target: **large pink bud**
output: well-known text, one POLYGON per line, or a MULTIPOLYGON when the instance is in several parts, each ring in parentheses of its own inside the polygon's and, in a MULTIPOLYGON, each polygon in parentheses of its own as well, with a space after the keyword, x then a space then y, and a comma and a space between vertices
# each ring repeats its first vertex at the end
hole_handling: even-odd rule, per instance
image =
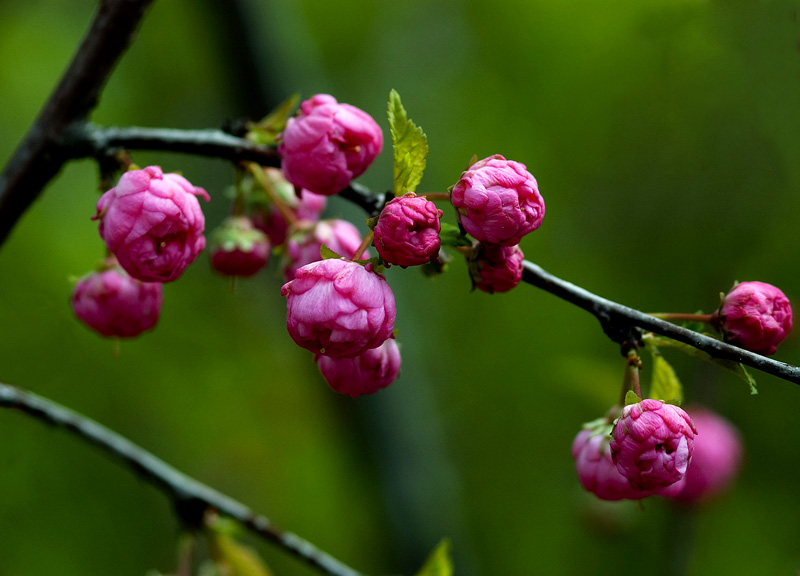
POLYGON ((318 194, 331 195, 338 193, 365 171, 381 151, 383 142, 381 129, 369 114, 351 105, 338 103, 334 97, 326 94, 319 94, 301 103, 299 115, 289 120, 282 135, 278 151, 282 158, 282 169, 285 176, 292 184, 318 194))
POLYGON ((409 191, 405 196, 392 199, 383 209, 374 228, 375 247, 382 259, 388 263, 403 266, 411 266, 424 264, 437 256, 440 248, 439 232, 441 228, 440 221, 443 212, 432 202, 409 191))
POLYGON ((575 461, 576 469, 581 485, 587 490, 603 500, 614 501, 624 499, 642 499, 653 494, 654 490, 640 490, 633 486, 630 481, 619 472, 612 459, 609 443, 610 426, 606 426, 604 431, 589 429, 581 430, 574 440, 572 446, 572 455, 575 461))
POLYGON ((721 306, 712 317, 712 323, 725 334, 728 341, 748 350, 766 355, 772 355, 791 329, 792 325, 792 312, 789 300, 780 289, 772 285, 756 281, 738 283, 725 297, 721 306))
MULTIPOLYGON (((337 219, 321 220, 310 228, 302 230, 294 234, 287 240, 283 260, 283 269, 284 277, 287 282, 293 279, 297 270, 307 264, 321 260, 321 248, 323 244, 338 255, 347 258, 352 258, 361 244, 363 239, 357 228, 351 223, 345 220, 337 219)), ((370 257, 369 251, 365 250, 362 256, 365 260, 370 257)))
POLYGON ((517 286, 521 280, 523 270, 524 254, 518 245, 511 246, 487 245, 479 243, 473 250, 473 254, 468 261, 469 272, 475 288, 491 294, 497 292, 506 292, 517 286))
POLYGON ((741 464, 743 450, 740 436, 736 428, 726 419, 706 408, 698 407, 687 407, 687 410, 700 433, 695 439, 693 455, 685 475, 682 491, 670 496, 681 502, 690 503, 704 501, 726 490, 737 475, 741 464))
POLYGON ((354 262, 338 259, 328 259, 306 265, 297 271, 294 279, 282 287, 281 294, 287 297, 287 328, 290 335, 298 345, 315 353, 327 355, 336 358, 357 356, 369 349, 378 347, 392 335, 396 313, 394 294, 383 276, 373 271, 370 264, 365 267, 354 262))
POLYGON ((397 377, 400 371, 401 363, 401 356, 395 338, 389 338, 380 347, 369 349, 354 358, 335 358, 328 356, 317 356, 319 370, 331 388, 340 393, 349 395, 354 398, 360 395, 373 393, 391 384, 397 377))
POLYGON ((132 338, 154 327, 158 321, 163 299, 161 283, 145 283, 131 277, 123 270, 115 267, 101 272, 93 272, 81 278, 72 291, 71 302, 75 315, 92 329, 106 337, 132 338))
POLYGON ((177 174, 163 174, 159 166, 151 166, 144 169, 129 171, 122 175, 117 185, 103 194, 97 203, 97 212, 93 219, 99 219, 99 233, 122 267, 133 277, 146 282, 168 282, 177 279, 205 247, 204 229, 205 221, 196 196, 211 200, 205 190, 191 185, 185 178, 177 174))
POLYGON ((689 464, 694 447, 695 427, 687 413, 679 407, 656 400, 646 399, 638 403, 625 406, 621 416, 614 426, 610 444, 613 460, 620 473, 631 481, 635 488, 649 490, 670 485, 682 479, 689 464))
POLYGON ((451 191, 451 201, 456 210, 458 219, 465 231, 482 243, 510 246, 518 244, 525 235, 537 229, 541 224, 545 214, 545 205, 536 180, 521 163, 507 160, 502 155, 494 155, 477 162, 464 172, 451 191))

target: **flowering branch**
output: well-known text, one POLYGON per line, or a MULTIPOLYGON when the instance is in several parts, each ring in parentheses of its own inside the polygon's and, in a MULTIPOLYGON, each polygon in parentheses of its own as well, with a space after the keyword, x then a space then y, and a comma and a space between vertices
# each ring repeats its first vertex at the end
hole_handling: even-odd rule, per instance
POLYGON ((268 518, 256 514, 243 504, 184 474, 119 434, 82 415, 45 398, 9 385, 0 383, 0 406, 19 410, 42 421, 66 430, 84 440, 96 445, 115 459, 133 468, 141 477, 171 498, 182 520, 190 525, 199 526, 206 511, 212 509, 241 523, 253 532, 276 544, 304 561, 322 573, 331 576, 364 576, 358 572, 317 548, 312 544, 293 533, 280 530, 268 518))

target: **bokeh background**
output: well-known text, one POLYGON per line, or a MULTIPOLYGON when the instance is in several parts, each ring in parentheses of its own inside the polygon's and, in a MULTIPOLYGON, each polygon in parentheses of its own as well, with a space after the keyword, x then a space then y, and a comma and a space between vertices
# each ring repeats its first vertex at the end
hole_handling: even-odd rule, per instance
MULTIPOLYGON (((618 397, 623 361, 592 316, 528 285, 494 296, 471 291, 463 263, 455 259, 448 274, 432 282, 413 270, 389 269, 387 276, 397 295, 404 373, 388 390, 355 400, 330 392, 310 359, 284 332, 285 308, 277 265, 232 290, 202 256, 180 281, 166 286, 162 319, 156 331, 121 345, 121 352, 74 320, 67 302, 72 280, 93 268, 104 252, 92 216, 98 195, 96 166, 84 160, 68 165, 19 223, 0 253, 0 380, 43 394, 110 426, 180 469, 218 488, 368 574, 412 574, 441 537, 451 537, 458 576, 609 574, 796 574, 800 568, 799 391, 795 385, 757 373, 759 396, 730 374, 671 354, 691 401, 704 401, 738 425, 746 441, 745 467, 730 494, 692 513, 678 512, 665 502, 602 504, 579 489, 569 449, 581 423, 601 416, 618 397)), ((421 191, 442 191, 454 183, 472 155, 500 154, 526 164, 538 180, 548 207, 544 225, 521 245, 527 256, 546 269, 601 295, 647 311, 710 311, 736 279, 776 283, 800 303, 797 232, 800 215, 800 29, 796 3, 763 0, 483 1, 454 0, 356 1, 159 0, 151 9, 135 42, 112 77, 92 120, 105 124, 192 128, 219 127, 227 118, 260 117, 291 93, 328 92, 371 113, 386 130, 385 107, 389 89, 397 88, 412 119, 426 130, 431 150, 421 191)), ((178 524, 165 497, 93 448, 27 417, 5 410, 0 417, 0 575, 142 574, 175 569, 178 524)), ((68 62, 96 7, 91 0, 4 0, 0 5, 0 165, 7 161, 68 62)), ((180 171, 213 195, 205 211, 211 228, 225 216, 233 169, 227 162, 168 154, 134 153, 134 161, 180 171)), ((269 545, 250 539, 278 576, 315 573, 269 545)), ((379 191, 392 185, 389 149, 359 181, 379 191)), ((335 198, 326 215, 352 219, 363 227, 363 213, 335 198)), ((800 364, 800 339, 790 337, 775 357, 800 364)))

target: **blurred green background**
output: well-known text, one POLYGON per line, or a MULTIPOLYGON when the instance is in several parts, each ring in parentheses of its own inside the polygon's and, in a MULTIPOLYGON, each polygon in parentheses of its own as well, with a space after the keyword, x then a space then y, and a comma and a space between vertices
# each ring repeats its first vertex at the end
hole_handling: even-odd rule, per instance
MULTIPOLYGON (((634 503, 602 504, 580 490, 569 448, 582 422, 600 417, 618 397, 623 361, 592 316, 526 285, 504 295, 473 294, 461 261, 436 282, 396 268, 386 274, 396 293, 404 367, 401 379, 379 394, 354 400, 330 392, 307 354, 285 334, 285 306, 277 266, 231 291, 226 280, 212 274, 204 254, 179 282, 166 285, 163 315, 156 331, 121 345, 121 352, 74 320, 67 302, 72 278, 91 270, 104 253, 92 216, 98 195, 96 166, 84 160, 70 164, 26 214, 0 252, 0 381, 31 389, 99 420, 191 475, 235 497, 367 574, 412 574, 442 536, 452 537, 457 576, 609 574, 796 574, 800 566, 800 435, 796 423, 800 391, 790 383, 756 373, 761 393, 752 398, 745 383, 712 367, 671 355, 691 401, 704 401, 736 423, 745 437, 746 464, 732 492, 689 517, 654 497, 639 511, 634 503)), ((421 191, 442 191, 455 182, 471 156, 499 153, 525 164, 537 178, 548 207, 544 226, 521 245, 527 257, 554 273, 608 298, 648 311, 711 311, 734 280, 766 280, 800 303, 797 232, 800 215, 800 30, 796 2, 746 0, 528 1, 408 0, 404 2, 160 0, 151 9, 135 43, 112 77, 92 120, 105 124, 199 128, 220 126, 227 118, 260 117, 291 93, 328 92, 371 113, 386 131, 385 106, 390 89, 397 88, 412 119, 426 130, 431 150, 421 191)), ((142 574, 175 569, 178 524, 165 497, 93 448, 30 418, 7 411, 0 413, 0 575, 142 574)), ((95 10, 91 0, 4 0, 0 5, 0 164, 5 164, 62 72, 95 10)), ((206 211, 209 228, 220 222, 229 209, 222 194, 232 181, 232 167, 226 162, 168 154, 134 153, 134 162, 180 171, 213 195, 206 211)), ((267 544, 250 539, 278 576, 315 573, 267 544)), ((389 147, 360 181, 379 191, 392 186, 389 147)), ((363 223, 363 213, 334 198, 326 213, 363 223)), ((800 364, 799 339, 790 337, 775 357, 800 364)))

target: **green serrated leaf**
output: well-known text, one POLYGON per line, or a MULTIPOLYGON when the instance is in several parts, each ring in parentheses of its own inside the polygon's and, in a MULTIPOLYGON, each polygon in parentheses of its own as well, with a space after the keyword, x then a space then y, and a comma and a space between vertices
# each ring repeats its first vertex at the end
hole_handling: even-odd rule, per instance
POLYGON ((442 222, 439 236, 441 245, 445 246, 458 247, 465 246, 470 247, 472 243, 461 231, 459 227, 445 222, 442 222))
POLYGON ((252 123, 248 125, 248 132, 245 138, 255 143, 263 145, 274 145, 278 136, 282 133, 285 128, 289 118, 299 102, 300 98, 299 94, 295 93, 279 105, 265 117, 257 123, 252 123))
POLYGON ((339 259, 343 258, 342 256, 331 249, 324 244, 321 244, 320 250, 320 254, 322 259, 339 259))
POLYGON ((387 112, 393 147, 394 189, 395 195, 399 196, 410 191, 415 191, 421 180, 426 164, 426 158, 428 151, 427 138, 421 128, 417 126, 409 119, 396 90, 392 89, 390 93, 387 112))
POLYGON ((416 576, 452 576, 454 570, 450 553, 450 548, 451 544, 448 538, 444 538, 436 547, 429 556, 421 569, 416 576))
POLYGON ((756 381, 743 365, 734 361, 715 358, 706 353, 691 346, 665 337, 657 336, 651 333, 644 335, 645 342, 649 345, 654 345, 664 347, 669 347, 683 352, 692 356, 717 365, 735 374, 749 385, 751 394, 754 395, 758 394, 756 381))
POLYGON ((667 360, 659 353, 656 347, 650 347, 653 359, 653 369, 650 390, 650 398, 665 401, 669 400, 673 401, 677 400, 679 404, 683 402, 683 391, 681 383, 674 370, 667 360))
POLYGON ((642 400, 636 393, 631 390, 628 390, 625 397, 625 406, 638 403, 642 400))

